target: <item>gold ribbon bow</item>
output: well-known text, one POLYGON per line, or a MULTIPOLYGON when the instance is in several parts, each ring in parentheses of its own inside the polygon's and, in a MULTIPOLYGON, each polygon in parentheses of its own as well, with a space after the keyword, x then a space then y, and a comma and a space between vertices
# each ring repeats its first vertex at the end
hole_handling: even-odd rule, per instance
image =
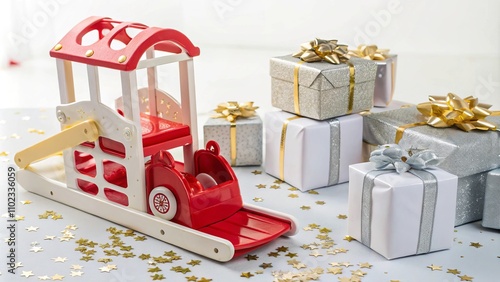
POLYGON ((350 57, 348 54, 348 45, 337 44, 338 40, 325 40, 317 38, 309 42, 305 43, 300 46, 301 50, 291 56, 301 59, 306 62, 317 62, 323 60, 332 64, 338 64, 346 62, 350 57))
POLYGON ((429 96, 429 102, 419 103, 416 108, 425 116, 428 117, 426 123, 431 126, 436 127, 450 127, 454 125, 459 128, 467 132, 475 129, 480 130, 497 130, 497 125, 484 119, 491 115, 498 115, 498 112, 493 112, 488 109, 492 106, 491 105, 478 102, 478 98, 471 96, 469 96, 463 99, 452 93, 450 93, 446 96, 429 96))
POLYGON ((389 51, 389 49, 378 49, 377 45, 367 45, 363 44, 358 46, 356 50, 349 50, 348 54, 351 56, 370 60, 383 60, 387 59, 389 51))
POLYGON ((251 117, 255 115, 255 110, 259 108, 258 106, 253 106, 253 102, 248 102, 240 103, 233 101, 227 101, 229 102, 219 104, 215 110, 216 114, 213 118, 225 118, 230 122, 234 122, 238 118, 247 118, 251 117))

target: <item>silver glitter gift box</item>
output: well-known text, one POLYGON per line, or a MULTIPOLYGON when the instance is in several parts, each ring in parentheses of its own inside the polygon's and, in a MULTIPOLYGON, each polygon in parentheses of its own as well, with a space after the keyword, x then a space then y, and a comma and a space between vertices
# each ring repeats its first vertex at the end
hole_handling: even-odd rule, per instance
POLYGON ((370 109, 373 104, 373 98, 377 68, 377 64, 369 60, 353 58, 349 61, 354 67, 354 76, 350 74, 350 66, 344 63, 336 65, 325 62, 304 63, 299 59, 290 55, 271 58, 270 69, 272 92, 272 105, 285 111, 295 113, 307 117, 319 120, 323 120, 351 113, 355 113, 370 109), (294 94, 295 82, 298 86, 298 94, 294 94), (350 87, 354 85, 352 98, 350 87))
MULTIPOLYGON (((430 126, 424 125, 405 129, 402 138, 399 143, 404 149, 429 149, 434 151, 445 160, 438 167, 458 176, 458 184, 457 205, 455 225, 459 225, 482 219, 484 200, 486 173, 500 165, 500 146, 498 146, 500 139, 498 132, 489 132, 477 131, 465 132, 456 128, 434 128, 430 126)), ((364 123, 363 139, 366 143, 377 145, 395 143, 397 129, 404 125, 425 121, 425 119, 414 106, 407 108, 365 115, 363 119, 364 123)), ((500 116, 486 118, 500 125, 500 116)))
POLYGON ((399 174, 394 170, 375 170, 374 163, 361 163, 349 166, 348 234, 365 245, 387 258, 391 259, 441 250, 451 248, 453 241, 456 198, 457 192, 457 177, 441 169, 415 170, 399 174))
POLYGON ((323 121, 319 121, 299 116, 282 111, 265 113, 265 132, 266 136, 265 147, 265 172, 274 176, 303 191, 334 185, 348 181, 348 166, 361 161, 362 127, 362 117, 357 114, 349 115, 323 121))
POLYGON ((488 173, 486 183, 485 197, 484 206, 484 211, 483 215, 482 226, 490 228, 500 229, 500 169, 496 169, 488 173))
POLYGON ((377 65, 377 73, 375 82, 374 99, 374 107, 387 107, 391 102, 393 98, 395 87, 396 78, 397 60, 397 55, 390 55, 384 60, 378 60, 374 61, 377 65))
POLYGON ((263 146, 263 126, 261 118, 258 116, 253 116, 253 117, 237 119, 236 118, 235 125, 236 136, 234 142, 231 138, 231 123, 223 118, 212 118, 208 119, 203 128, 205 145, 210 140, 214 140, 219 144, 220 150, 220 154, 233 166, 239 166, 262 165, 263 146), (235 158, 231 158, 231 143, 235 145, 236 154, 235 158))

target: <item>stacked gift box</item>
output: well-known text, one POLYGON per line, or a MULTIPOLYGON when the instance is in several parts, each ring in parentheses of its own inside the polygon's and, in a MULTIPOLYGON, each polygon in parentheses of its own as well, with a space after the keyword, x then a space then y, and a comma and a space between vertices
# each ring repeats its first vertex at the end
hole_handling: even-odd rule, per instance
MULTIPOLYGON (((301 51, 295 54, 270 58, 271 104, 282 111, 267 112, 264 119, 265 141, 265 172, 303 191, 330 186, 349 181, 349 206, 348 229, 349 235, 389 259, 446 249, 451 247, 454 226, 482 219, 485 227, 500 229, 500 170, 500 145, 495 123, 500 125, 500 113, 488 111, 489 105, 480 104, 473 96, 463 99, 456 95, 430 96, 428 102, 386 111, 371 112, 372 106, 387 107, 393 98, 397 56, 388 54, 388 50, 380 50, 375 46, 361 46, 353 51, 333 40, 316 40, 301 45, 301 51), (365 158, 374 148, 369 162, 365 158)), ((205 140, 214 139, 221 143, 232 165, 260 165, 262 158, 262 120, 251 115, 240 122, 228 118, 228 103, 216 109, 222 119, 214 119, 205 124, 205 140), (245 124, 260 125, 252 129, 244 129, 245 124)), ((235 106, 232 111, 244 116, 239 106, 235 106)))

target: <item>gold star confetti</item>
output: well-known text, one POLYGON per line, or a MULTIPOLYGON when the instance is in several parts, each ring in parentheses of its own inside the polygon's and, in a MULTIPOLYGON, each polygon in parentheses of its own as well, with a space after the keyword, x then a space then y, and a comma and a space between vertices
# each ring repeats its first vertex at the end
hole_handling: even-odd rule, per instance
POLYGON ((297 253, 288 252, 285 256, 292 258, 299 256, 297 254, 297 253))
POLYGON ((50 280, 51 278, 49 276, 45 275, 43 276, 38 276, 37 278, 40 280, 50 280))
POLYGON ((455 269, 447 269, 447 273, 450 273, 456 275, 461 273, 459 270, 455 269))
POLYGON ((80 270, 84 267, 83 266, 76 264, 78 265, 73 265, 72 264, 71 269, 76 270, 80 270))
POLYGON ((359 268, 366 268, 371 269, 372 265, 367 262, 365 263, 360 263, 357 265, 361 267, 359 268))
POLYGON ((279 189, 280 189, 280 186, 278 185, 271 185, 270 188, 272 189, 276 189, 274 190, 279 189))
POLYGON ((153 267, 155 268, 150 268, 149 267, 148 272, 152 272, 153 273, 163 271, 158 267, 153 267))
POLYGON ((332 230, 328 228, 325 227, 318 230, 320 231, 318 232, 323 233, 330 233, 332 230))
POLYGON ((54 275, 50 278, 53 280, 63 280, 64 276, 57 274, 54 275))
POLYGON ((253 260, 257 260, 259 257, 257 255, 253 254, 248 254, 244 257, 249 261, 253 260))
POLYGON ((345 240, 349 242, 350 242, 355 239, 349 235, 346 235, 343 240, 345 240))
POLYGON ((305 210, 310 210, 310 206, 308 206, 304 205, 300 207, 300 209, 305 210))
POLYGON ((120 253, 113 249, 114 250, 104 250, 102 251, 106 254, 104 255, 111 256, 116 256, 120 255, 120 253))
POLYGON ((313 229, 319 229, 320 225, 313 223, 311 224, 310 224, 307 226, 313 229))
POLYGON ((196 282, 210 282, 213 280, 208 278, 203 277, 201 278, 196 282))
POLYGON ((101 262, 106 264, 113 261, 111 258, 106 258, 106 257, 104 258, 100 258, 96 261, 101 262))
POLYGON ((101 267, 98 269, 102 272, 108 272, 108 273, 114 269, 110 268, 107 264, 106 266, 101 267))
POLYGON ((23 200, 25 201, 20 201, 21 204, 26 205, 30 204, 33 202, 30 200, 23 200))
POLYGON ((30 133, 36 133, 41 135, 46 133, 44 132, 46 131, 42 130, 33 128, 29 128, 28 131, 30 133))
POLYGON ((348 262, 343 262, 341 263, 340 264, 340 265, 346 267, 347 268, 353 265, 348 262))
POLYGON ((74 225, 68 225, 64 228, 66 229, 73 230, 73 231, 78 229, 78 227, 77 226, 73 224, 74 225))
POLYGON ((326 234, 319 234, 315 237, 318 239, 323 240, 327 240, 332 239, 326 234))
POLYGON ((279 247, 278 248, 277 246, 276 251, 281 252, 286 252, 288 251, 288 247, 282 246, 279 247))
POLYGON ((299 189, 295 187, 291 187, 287 190, 292 191, 299 191, 299 189))
POLYGON ((310 190, 306 192, 309 194, 315 195, 319 195, 319 193, 315 190, 310 190))
POLYGON ((309 256, 313 256, 317 258, 317 257, 322 256, 324 256, 322 254, 315 250, 316 251, 311 252, 309 255, 309 256))
POLYGON ((351 270, 352 275, 355 275, 359 277, 365 277, 363 276, 367 274, 368 273, 361 271, 359 268, 358 270, 352 271, 351 270))
POLYGON ((134 239, 136 241, 144 241, 148 238, 145 236, 135 236, 134 239))
POLYGON ((43 251, 43 248, 38 246, 33 246, 30 250, 30 252, 35 252, 35 253, 43 251))
POLYGON ((276 181, 275 179, 273 183, 277 184, 281 184, 285 182, 279 179, 276 179, 276 181))
POLYGON ((295 193, 292 193, 288 195, 288 197, 293 198, 298 198, 299 196, 299 195, 295 193))
POLYGON ((80 258, 80 260, 88 262, 88 261, 93 260, 94 260, 92 256, 84 256, 80 258))
POLYGON ((483 246, 478 242, 472 242, 471 241, 470 246, 477 248, 479 248, 483 246))
POLYGON ((278 257, 279 255, 279 253, 277 252, 271 252, 267 254, 269 257, 278 257))
POLYGON ((262 174, 262 171, 258 170, 253 170, 255 171, 250 172, 255 175, 259 175, 262 174))
POLYGON ((304 263, 298 262, 294 264, 293 263, 292 267, 298 270, 302 269, 300 268, 305 268, 307 267, 304 263))
POLYGON ((342 219, 347 219, 347 215, 343 214, 339 214, 337 217, 337 218, 342 219))
POLYGON ((192 281, 196 282, 198 279, 198 277, 196 276, 190 276, 186 277, 187 281, 192 281))
POLYGON ((442 266, 437 266, 432 264, 429 266, 426 267, 429 268, 433 271, 442 271, 442 266))
POLYGON ((9 154, 9 152, 5 151, 1 151, 0 153, 0 157, 7 157, 9 154))
POLYGON ((261 202, 264 200, 262 199, 264 198, 257 197, 253 198, 253 201, 257 202, 261 202))
POLYGON ((324 205, 327 203, 324 201, 316 201, 315 203, 318 205, 324 205))
POLYGON ((190 266, 195 266, 200 265, 201 261, 202 260, 191 260, 186 264, 192 265, 190 266))
POLYGON ((163 274, 159 274, 158 273, 154 274, 152 277, 151 275, 152 280, 164 280, 165 278, 163 274))
POLYGON ((55 257, 57 258, 53 258, 51 259, 55 261, 53 262, 59 262, 63 263, 68 259, 65 257, 55 257))
POLYGON ((122 256, 125 258, 131 258, 136 257, 134 256, 136 255, 131 252, 125 252, 127 253, 123 253, 122 256))
POLYGON ((340 274, 342 274, 343 269, 340 267, 330 267, 332 268, 328 268, 327 271, 329 273, 331 273, 335 275, 340 274))
POLYGON ((253 277, 254 275, 250 272, 242 272, 240 276, 240 277, 249 278, 253 277))
POLYGON ((52 240, 57 236, 47 235, 46 235, 44 239, 45 240, 52 240))
POLYGON ((458 276, 460 279, 460 281, 472 281, 473 277, 472 277, 465 275, 462 276, 458 275, 458 276))
POLYGON ((260 267, 264 269, 265 269, 273 267, 272 264, 273 263, 263 263, 258 266, 260 267))
POLYGON ((266 187, 266 185, 262 184, 257 184, 259 185, 254 185, 259 189, 267 188, 266 187))
POLYGON ((340 277, 338 278, 339 282, 352 282, 351 278, 349 277, 340 277))
POLYGON ((16 221, 23 221, 25 218, 25 216, 20 215, 16 215, 15 218, 16 221))
POLYGON ((31 276, 35 276, 34 275, 32 271, 22 271, 21 277, 22 276, 23 276, 27 278, 31 276))
POLYGON ((78 276, 82 276, 83 272, 81 271, 71 271, 70 274, 70 276, 74 277, 78 276))
POLYGON ((31 227, 27 227, 26 230, 29 232, 34 232, 38 230, 39 228, 40 227, 29 226, 31 227))

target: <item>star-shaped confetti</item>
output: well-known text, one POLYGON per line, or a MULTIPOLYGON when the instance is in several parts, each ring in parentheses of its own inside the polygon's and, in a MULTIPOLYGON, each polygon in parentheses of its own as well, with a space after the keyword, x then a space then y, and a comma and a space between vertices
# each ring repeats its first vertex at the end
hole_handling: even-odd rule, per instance
POLYGON ((360 263, 357 265, 361 267, 359 268, 366 268, 371 269, 372 265, 370 263, 366 262, 364 263, 360 263))
POLYGON ((270 257, 278 257, 279 255, 279 253, 277 252, 269 252, 268 255, 270 257))
POLYGON ((288 258, 293 258, 298 256, 297 253, 288 252, 285 256, 290 257, 288 258))
POLYGON ((263 200, 263 198, 257 197, 253 198, 253 201, 256 202, 262 202, 263 200))
POLYGON ((472 279, 474 278, 466 275, 461 275, 463 276, 458 275, 458 276, 460 279, 460 281, 473 281, 472 279))
POLYGON ((158 267, 153 267, 155 268, 150 268, 149 267, 148 272, 152 272, 153 273, 163 271, 158 267))
POLYGON ((287 190, 292 191, 299 191, 299 189, 295 187, 291 187, 287 190))
POLYGON ((52 278, 46 275, 43 276, 38 276, 36 277, 40 280, 49 280, 52 278))
POLYGON ((288 197, 293 198, 297 198, 300 196, 296 193, 292 193, 288 195, 288 197))
POLYGON ((68 259, 65 257, 55 257, 57 258, 53 258, 51 259, 55 261, 53 262, 59 262, 63 263, 68 259))
POLYGON ((324 201, 316 201, 315 203, 318 205, 324 205, 327 203, 324 201))
POLYGON ((361 271, 359 268, 358 270, 352 271, 351 270, 352 275, 354 275, 359 277, 363 277, 368 273, 361 271))
POLYGON ((338 217, 336 218, 341 219, 347 219, 347 215, 343 214, 340 214, 336 216, 338 217))
POLYGON ((267 188, 266 187, 266 185, 264 184, 256 184, 258 185, 254 185, 259 189, 267 188))
POLYGON ((83 272, 78 270, 79 271, 72 271, 70 272, 70 276, 75 277, 79 276, 77 277, 79 277, 83 275, 83 272))
POLYGON ((30 226, 25 229, 29 232, 35 232, 40 228, 38 227, 30 226))
POLYGON ((54 275, 50 278, 53 280, 63 280, 64 276, 57 274, 54 275))
POLYGON ((31 271, 22 271, 21 276, 28 278, 28 277, 33 276, 34 276, 33 272, 31 271))
POLYGON ((432 264, 429 266, 426 267, 430 269, 433 271, 442 271, 442 266, 437 266, 433 264, 432 264))
POLYGON ((478 242, 472 242, 471 241, 470 246, 477 248, 479 248, 483 246, 478 242))
POLYGON ((71 269, 75 270, 79 270, 83 269, 83 266, 76 264, 77 265, 73 265, 72 264, 71 269))
POLYGON ((253 170, 255 171, 250 172, 255 175, 259 175, 262 174, 262 171, 258 170, 253 170))
POLYGON ((164 280, 165 278, 163 274, 159 274, 157 273, 151 276, 152 280, 164 280))
POLYGON ((38 246, 33 246, 30 250, 30 252, 35 252, 35 253, 43 251, 43 248, 38 246))
POLYGON ((341 267, 330 267, 332 268, 328 268, 327 271, 329 273, 331 273, 335 275, 340 274, 342 274, 343 270, 341 267))
POLYGON ((452 274, 457 275, 461 273, 459 270, 455 269, 447 269, 447 273, 451 273, 452 274))
POLYGON ((305 210, 310 210, 311 207, 309 206, 304 205, 300 207, 300 209, 305 210))
POLYGON ((265 269, 273 267, 272 264, 273 263, 263 263, 258 266, 260 267, 264 269, 265 269))
POLYGON ((250 272, 242 272, 240 276, 240 277, 249 278, 253 277, 254 275, 250 272))
POLYGON ((199 279, 198 278, 197 276, 190 276, 186 277, 186 278, 188 282, 191 281, 195 282, 199 279))
POLYGON ((349 235, 347 235, 342 239, 345 240, 349 242, 350 242, 355 239, 349 235))
POLYGON ((21 204, 26 205, 30 204, 33 202, 30 200, 23 200, 25 201, 20 201, 21 204))
POLYGON ((46 235, 44 238, 44 240, 52 240, 57 236, 50 235, 46 235))
POLYGON ((316 251, 311 252, 309 255, 309 256, 313 256, 317 258, 317 257, 322 256, 324 256, 322 254, 315 250, 316 251))

